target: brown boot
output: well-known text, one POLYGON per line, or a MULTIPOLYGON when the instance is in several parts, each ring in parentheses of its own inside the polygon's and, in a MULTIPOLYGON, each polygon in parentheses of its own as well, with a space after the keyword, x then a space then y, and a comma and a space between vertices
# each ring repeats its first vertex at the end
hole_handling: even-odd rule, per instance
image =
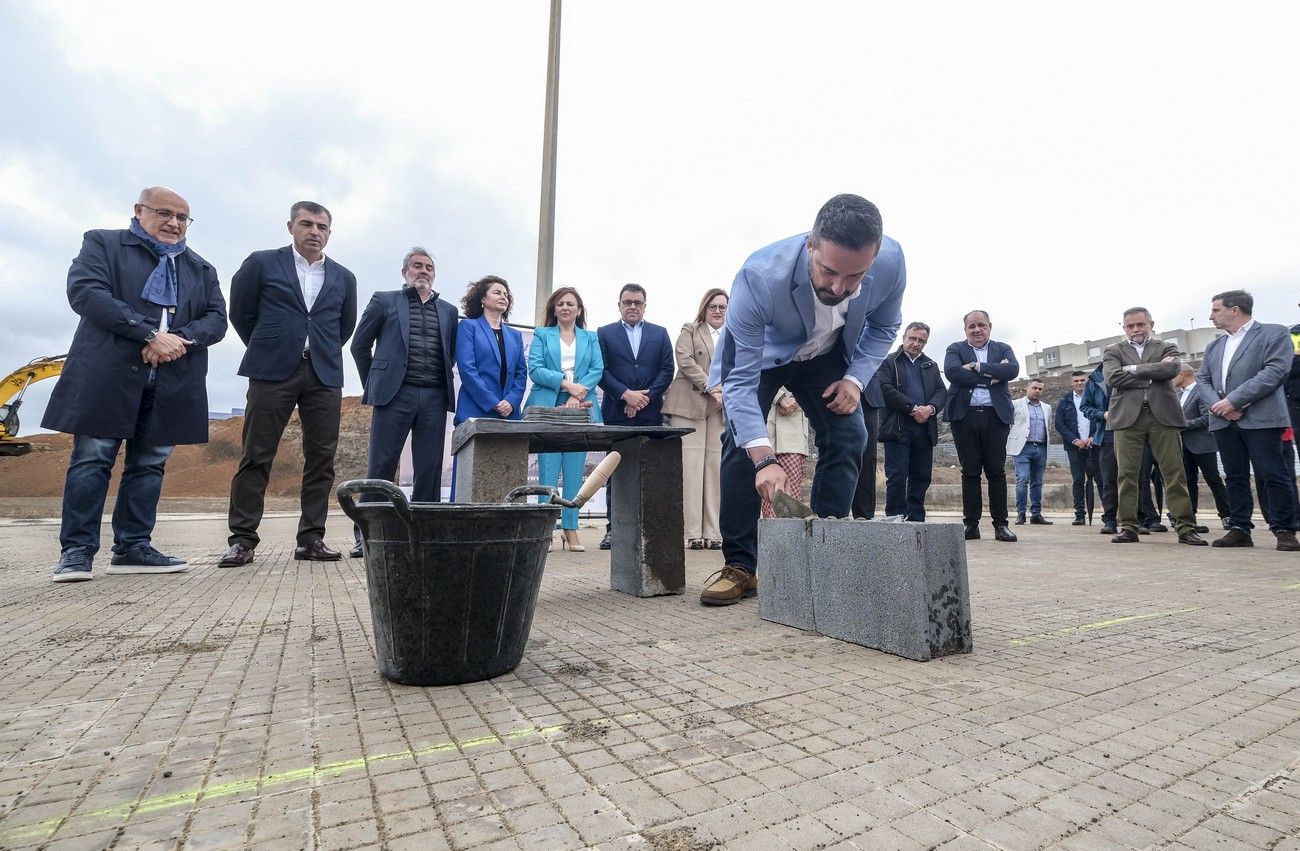
POLYGON ((720 606, 734 604, 745 598, 756 596, 758 585, 756 574, 734 565, 728 565, 710 577, 701 593, 700 601, 704 605, 720 606))

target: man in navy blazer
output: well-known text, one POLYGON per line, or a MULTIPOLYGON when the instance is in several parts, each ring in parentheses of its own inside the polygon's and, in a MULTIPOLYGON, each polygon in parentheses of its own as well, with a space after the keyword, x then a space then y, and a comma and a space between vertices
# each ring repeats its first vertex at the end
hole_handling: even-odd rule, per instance
MULTIPOLYGON (((644 425, 658 426, 663 424, 662 409, 663 396, 672 380, 674 372, 673 347, 665 328, 643 320, 647 299, 645 288, 630 282, 622 287, 619 296, 620 321, 602 326, 596 331, 604 364, 604 370, 600 383, 603 393, 601 412, 604 422, 609 425, 639 426, 644 425)), ((606 534, 600 545, 601 549, 610 550, 611 526, 607 521, 606 534)), ((612 496, 607 485, 607 518, 612 510, 612 496)))
POLYGON ((351 336, 356 322, 357 283, 354 274, 323 254, 331 232, 332 216, 324 206, 305 200, 292 205, 288 226, 293 245, 251 253, 231 282, 230 321, 247 348, 238 373, 249 378, 241 462, 231 485, 229 548, 219 561, 220 568, 250 564, 260 539, 257 532, 263 512, 265 490, 282 434, 295 407, 301 418, 304 464, 295 559, 324 561, 340 559, 341 553, 324 544, 325 524, 334 481, 334 460, 339 434, 343 377, 342 344, 351 336))
POLYGON ((756 594, 757 531, 761 498, 786 489, 786 476, 773 453, 765 419, 778 389, 785 385, 800 404, 815 431, 818 459, 810 505, 819 516, 849 517, 865 446, 867 429, 859 407, 863 388, 871 381, 901 326, 901 302, 906 282, 903 254, 897 242, 884 235, 880 212, 873 203, 857 195, 843 194, 828 200, 818 212, 811 231, 776 242, 751 254, 735 278, 724 329, 711 366, 709 386, 722 385, 727 425, 723 437, 720 519, 725 566, 700 593, 704 605, 729 605, 756 594))
MULTIPOLYGON (((436 275, 435 263, 427 250, 416 245, 406 254, 400 270, 406 285, 400 290, 375 292, 361 317, 350 347, 364 389, 362 403, 373 406, 366 477, 393 481, 407 437, 413 434, 412 451, 414 470, 412 501, 440 502, 447 413, 455 408, 454 378, 455 344, 458 322, 456 308, 432 289, 436 275)), ((358 529, 352 557, 362 556, 358 529)))
POLYGON ((127 445, 112 522, 114 545, 108 573, 167 573, 185 570, 185 561, 159 553, 150 543, 166 462, 175 444, 200 444, 208 440, 207 349, 226 334, 225 304, 215 269, 186 245, 190 206, 179 194, 159 186, 141 191, 129 230, 89 230, 68 274, 67 298, 80 319, 61 376, 53 389, 41 426, 75 436, 65 482, 60 534, 61 554, 53 576, 55 583, 92 579, 92 563, 100 544, 100 525, 110 477, 122 441, 127 445))
POLYGON ((989 510, 996 540, 1013 543, 1018 539, 1008 528, 1007 486, 1005 468, 1007 440, 1015 415, 1007 384, 1020 373, 1016 357, 1010 345, 990 339, 992 325, 987 311, 972 310, 963 319, 966 340, 949 344, 944 357, 944 373, 950 385, 944 418, 950 423, 962 470, 962 497, 966 540, 980 538, 979 523, 983 511, 981 471, 988 482, 989 510))
POLYGON ((1226 476, 1230 530, 1211 544, 1216 547, 1252 547, 1253 503, 1250 488, 1250 469, 1253 465, 1257 481, 1262 481, 1268 497, 1268 521, 1280 551, 1300 551, 1293 457, 1284 447, 1281 434, 1291 424, 1283 387, 1295 353, 1286 326, 1253 321, 1253 296, 1242 290, 1232 290, 1213 296, 1209 320, 1226 334, 1210 342, 1195 382, 1209 413, 1209 428, 1216 441, 1226 476))
POLYGON ((1070 466, 1075 517, 1072 525, 1084 525, 1087 497, 1086 489, 1092 487, 1087 478, 1091 474, 1092 482, 1100 488, 1101 478, 1099 461, 1100 447, 1095 444, 1091 419, 1083 409, 1085 390, 1088 383, 1088 372, 1076 369, 1071 376, 1071 390, 1064 395, 1057 404, 1055 411, 1055 427, 1066 451, 1070 466))

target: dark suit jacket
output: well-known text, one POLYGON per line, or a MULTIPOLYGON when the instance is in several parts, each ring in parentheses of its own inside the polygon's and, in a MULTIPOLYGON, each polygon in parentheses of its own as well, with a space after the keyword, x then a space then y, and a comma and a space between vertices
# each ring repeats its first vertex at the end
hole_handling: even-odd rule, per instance
POLYGON ((673 346, 664 327, 643 321, 642 336, 637 356, 633 357, 627 334, 620 321, 600 327, 597 332, 605 367, 600 385, 604 392, 602 412, 605 423, 613 425, 662 425, 662 397, 672 380, 674 371, 673 346), (628 389, 649 390, 650 404, 631 419, 625 416, 622 395, 628 389))
MULTIPOLYGON (((362 314, 351 343, 350 349, 363 385, 363 403, 374 406, 386 405, 393 399, 405 378, 409 357, 411 310, 407 289, 376 292, 362 314)), ((449 410, 455 410, 455 388, 453 372, 458 321, 456 307, 438 297, 436 301, 444 369, 444 378, 449 410)))
POLYGON ((990 340, 987 344, 987 363, 982 364, 978 372, 963 367, 977 359, 973 348, 965 340, 950 344, 945 353, 943 369, 950 385, 945 420, 951 422, 963 419, 969 409, 971 392, 981 386, 989 391, 992 405, 999 418, 1010 427, 1015 416, 1007 383, 1019 375, 1019 365, 1012 349, 1008 344, 990 340))
POLYGON ((1094 445, 1100 446, 1109 443, 1112 438, 1108 430, 1104 415, 1109 403, 1110 392, 1102 376, 1102 368, 1099 364, 1089 375, 1088 382, 1085 388, 1082 409, 1084 414, 1089 417, 1092 425, 1092 436, 1094 445))
POLYGON ((1184 449, 1195 454, 1217 453, 1217 444, 1208 427, 1209 417, 1208 407, 1205 403, 1197 387, 1193 385, 1192 390, 1186 401, 1181 404, 1187 422, 1182 434, 1184 449))
MULTIPOLYGON (((1071 389, 1067 389, 1066 393, 1056 402, 1054 426, 1068 452, 1075 449, 1072 442, 1081 438, 1078 428, 1077 417, 1078 411, 1074 399, 1074 395, 1071 389)), ((1086 386, 1082 405, 1086 404, 1086 386)), ((1094 436, 1094 444, 1096 443, 1094 431, 1090 431, 1090 436, 1094 436)), ((1088 416, 1085 410, 1083 415, 1088 416)))
MULTIPOLYGON (((135 434, 140 405, 151 368, 140 357, 148 333, 158 328, 163 308, 143 300, 140 295, 148 276, 158 265, 157 255, 128 230, 92 230, 85 234, 83 245, 68 274, 67 295, 72 309, 81 317, 60 377, 53 390, 42 423, 43 428, 101 438, 130 438, 135 434)), ((224 338, 227 328, 225 304, 215 268, 189 249, 175 258, 178 286, 178 305, 169 330, 196 342, 179 360, 157 366, 154 404, 148 425, 150 444, 166 445, 205 443, 208 438, 208 407, 206 390, 207 348, 224 338)))
POLYGON ((457 364, 461 380, 455 420, 457 424, 474 417, 502 419, 493 408, 503 400, 508 401, 513 409, 508 419, 521 419, 523 397, 527 381, 527 364, 521 332, 502 323, 506 348, 506 383, 504 387, 500 383, 501 357, 496 335, 485 317, 463 319, 457 332, 457 364))
POLYGON ((1134 348, 1127 340, 1112 344, 1104 351, 1102 366, 1105 379, 1111 390, 1108 411, 1108 426, 1112 431, 1129 427, 1135 423, 1145 401, 1156 421, 1163 425, 1180 429, 1187 424, 1171 381, 1178 374, 1180 365, 1177 359, 1165 364, 1161 361, 1166 357, 1179 355, 1176 345, 1153 337, 1145 346, 1140 360, 1134 348), (1124 371, 1123 366, 1136 365, 1138 371, 1134 374, 1124 371))
POLYGON ((324 263, 324 283, 308 313, 295 267, 292 246, 253 252, 231 279, 230 322, 247 348, 237 374, 256 380, 283 381, 300 364, 304 347, 309 341, 312 366, 323 385, 342 388, 344 382, 342 348, 355 328, 357 311, 357 284, 354 274, 326 256, 324 263))
MULTIPOLYGON (((899 440, 905 418, 910 419, 910 412, 916 403, 903 392, 901 386, 900 367, 901 359, 907 357, 901 347, 885 358, 872 383, 878 384, 884 404, 879 431, 881 441, 899 440)), ((918 403, 922 405, 934 405, 935 415, 927 421, 931 445, 938 443, 938 422, 948 397, 948 391, 940 377, 938 364, 923 353, 916 362, 920 368, 925 401, 918 403)))

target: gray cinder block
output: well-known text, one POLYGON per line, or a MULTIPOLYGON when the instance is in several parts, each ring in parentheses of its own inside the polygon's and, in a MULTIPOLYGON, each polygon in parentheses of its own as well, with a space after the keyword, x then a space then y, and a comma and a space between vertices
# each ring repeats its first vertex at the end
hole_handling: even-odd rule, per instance
POLYGON ((758 563, 760 617, 919 661, 972 650, 968 579, 962 525, 950 523, 904 523, 813 519, 803 520, 760 520, 758 563))

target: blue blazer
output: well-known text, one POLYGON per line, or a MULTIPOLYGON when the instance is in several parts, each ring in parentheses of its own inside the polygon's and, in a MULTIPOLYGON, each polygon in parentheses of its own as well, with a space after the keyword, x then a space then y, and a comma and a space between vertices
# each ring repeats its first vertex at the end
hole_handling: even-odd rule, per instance
POLYGON ((503 324, 506 353, 506 386, 502 387, 500 381, 500 352, 495 333, 484 316, 473 319, 461 319, 456 338, 456 361, 461 380, 454 421, 456 425, 470 418, 502 418, 493 408, 502 400, 508 401, 514 409, 508 419, 522 419, 522 398, 528 380, 522 334, 515 329, 503 324))
MULTIPOLYGON (((362 403, 374 406, 386 405, 393 399, 405 378, 410 340, 410 300, 405 289, 375 293, 362 314, 350 347, 364 390, 362 403)), ((458 320, 456 307, 439 297, 436 302, 449 410, 455 410, 453 367, 455 363, 458 320)))
POLYGON ((663 396, 672 380, 675 366, 672 346, 666 328, 643 321, 642 336, 637 356, 633 356, 626 331, 620 321, 599 327, 597 334, 604 363, 604 370, 600 383, 604 393, 602 404, 603 422, 614 425, 662 425, 662 408, 663 396), (631 419, 625 416, 622 395, 628 389, 649 390, 650 404, 631 419))
POLYGON ((286 379, 301 362, 304 346, 309 342, 312 366, 323 385, 341 388, 344 384, 342 347, 354 330, 357 314, 357 283, 353 273, 326 256, 324 263, 324 281, 309 313, 304 300, 291 247, 286 246, 278 249, 258 251, 251 254, 232 278, 229 309, 230 323, 247 348, 237 374, 256 380, 279 381, 286 379))
MULTIPOLYGON (((67 276, 67 298, 80 319, 62 372, 53 389, 41 424, 46 429, 102 438, 131 438, 136 432, 141 400, 151 371, 140 355, 148 332, 158 329, 163 308, 140 298, 144 284, 159 262, 156 255, 129 230, 93 230, 85 233, 83 245, 67 276)), ((175 257, 179 299, 169 330, 195 342, 180 359, 157 366, 154 405, 148 422, 150 443, 161 445, 196 444, 208 441, 207 349, 223 338, 227 328, 225 306, 215 268, 189 248, 175 257)))
MULTIPOLYGON (((809 338, 815 326, 816 297, 808 271, 807 233, 772 244, 750 255, 734 280, 723 333, 710 369, 709 386, 722 385, 726 414, 737 446, 767 437, 766 412, 759 409, 757 394, 761 372, 788 363, 809 338)), ((899 243, 886 236, 858 294, 850 301, 841 334, 846 355, 845 376, 852 376, 866 389, 884 358, 889 352, 901 323, 901 305, 906 283, 905 261, 899 243)), ((872 390, 867 402, 879 400, 872 390)))
MULTIPOLYGON (((559 328, 555 326, 543 326, 535 329, 528 357, 528 371, 533 383, 533 388, 524 406, 554 407, 565 404, 570 395, 560 390, 563 374, 561 370, 559 328)), ((588 400, 596 403, 596 389, 603 375, 604 362, 596 333, 580 328, 575 328, 576 356, 574 370, 576 382, 588 388, 588 400)), ((590 410, 593 422, 603 422, 599 406, 594 405, 590 410)))
POLYGON ((1009 426, 1013 423, 1014 413, 1008 383, 1019 375, 1019 365, 1012 349, 1008 344, 991 340, 987 344, 987 363, 982 364, 979 373, 962 366, 977 359, 974 350, 965 340, 949 344, 945 353, 944 372, 950 384, 948 402, 945 411, 945 420, 951 422, 963 419, 969 410, 972 391, 979 386, 988 389, 994 409, 1000 419, 1009 426))

